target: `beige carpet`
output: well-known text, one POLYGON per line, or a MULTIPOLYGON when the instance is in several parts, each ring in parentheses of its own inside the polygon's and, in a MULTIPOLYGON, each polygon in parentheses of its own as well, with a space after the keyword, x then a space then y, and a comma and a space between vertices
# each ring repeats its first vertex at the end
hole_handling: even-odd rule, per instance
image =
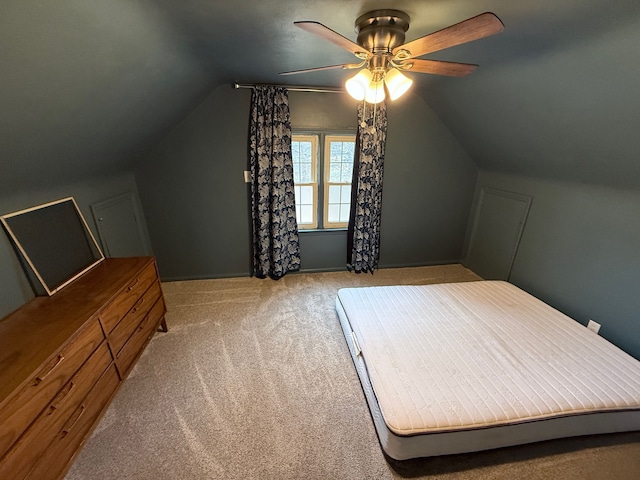
POLYGON ((350 286, 435 283, 478 279, 473 273, 459 265, 444 266, 381 270, 372 275, 357 275, 346 272, 311 274, 291 274, 278 281, 243 278, 164 283, 163 288, 167 303, 169 333, 157 333, 67 476, 68 480, 129 479, 388 479, 405 477, 447 479, 469 478, 490 479, 640 479, 640 433, 610 435, 561 440, 478 453, 389 463, 381 452, 366 403, 335 313, 335 298, 338 288, 350 286))

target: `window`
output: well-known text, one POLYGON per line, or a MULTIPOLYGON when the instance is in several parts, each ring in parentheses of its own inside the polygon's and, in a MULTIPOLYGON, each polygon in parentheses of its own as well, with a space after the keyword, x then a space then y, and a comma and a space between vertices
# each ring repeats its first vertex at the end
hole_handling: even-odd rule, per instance
POLYGON ((314 133, 312 134, 292 134, 292 147, 297 219, 299 229, 325 229, 346 228, 348 224, 351 198, 351 186, 355 145, 355 134, 314 133))
POLYGON ((351 187, 353 167, 355 140, 353 136, 344 136, 326 135, 325 140, 324 171, 325 175, 324 190, 325 194, 324 223, 324 228, 334 228, 347 227, 349 219, 351 196, 351 187))
POLYGON ((292 135, 292 154, 294 174, 294 183, 296 216, 299 229, 313 229, 317 228, 318 182, 317 168, 318 164, 317 160, 318 156, 318 140, 317 136, 309 135, 292 135))

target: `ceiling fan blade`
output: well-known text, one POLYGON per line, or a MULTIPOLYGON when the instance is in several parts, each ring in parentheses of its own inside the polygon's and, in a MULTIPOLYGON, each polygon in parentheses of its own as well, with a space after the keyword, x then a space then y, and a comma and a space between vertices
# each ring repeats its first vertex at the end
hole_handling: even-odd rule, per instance
POLYGON ((460 77, 465 76, 473 72, 479 65, 471 64, 421 59, 412 59, 407 62, 407 64, 413 64, 413 65, 402 70, 404 71, 424 73, 460 77))
POLYGON ((422 37, 395 48, 392 53, 396 54, 400 50, 406 50, 411 53, 409 58, 418 57, 433 52, 476 40, 499 33, 504 29, 504 25, 498 17, 492 13, 487 12, 477 16, 422 37))
POLYGON ((363 47, 336 32, 322 24, 314 21, 298 21, 293 24, 302 29, 319 36, 356 55, 364 53, 364 54, 369 55, 363 47))
POLYGON ((313 72, 318 71, 334 69, 344 69, 357 68, 361 64, 341 64, 337 65, 318 67, 307 69, 284 72, 281 72, 280 75, 292 75, 296 74, 313 72))

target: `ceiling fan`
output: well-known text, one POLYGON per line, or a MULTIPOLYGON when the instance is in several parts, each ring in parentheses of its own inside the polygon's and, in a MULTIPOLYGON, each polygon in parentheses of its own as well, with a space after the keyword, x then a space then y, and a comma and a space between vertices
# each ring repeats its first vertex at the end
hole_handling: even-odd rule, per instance
POLYGON ((333 65, 280 73, 284 75, 289 75, 333 69, 356 69, 365 67, 346 81, 345 86, 349 94, 357 100, 364 100, 370 103, 378 103, 385 99, 385 86, 391 100, 396 99, 408 90, 413 82, 401 72, 413 72, 453 76, 464 76, 473 72, 479 65, 416 58, 427 54, 496 34, 503 30, 504 26, 498 17, 492 13, 487 12, 406 43, 405 34, 409 27, 409 15, 399 10, 384 9, 365 13, 356 20, 355 28, 358 35, 356 43, 318 22, 312 21, 296 21, 294 25, 327 40, 352 53, 360 60, 356 63, 333 65))

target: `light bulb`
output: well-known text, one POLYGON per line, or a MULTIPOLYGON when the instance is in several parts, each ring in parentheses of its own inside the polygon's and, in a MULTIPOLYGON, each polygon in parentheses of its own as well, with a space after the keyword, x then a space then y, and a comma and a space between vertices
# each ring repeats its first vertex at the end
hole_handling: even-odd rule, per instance
POLYGON ((366 102, 374 104, 382 102, 385 98, 384 84, 382 79, 376 81, 371 81, 368 86, 366 91, 365 98, 366 102))
POLYGON ((404 75, 398 70, 395 68, 391 68, 385 75, 385 79, 384 79, 389 95, 390 100, 395 100, 404 94, 412 85, 413 81, 404 75))
POLYGON ((366 95, 367 89, 372 79, 372 75, 369 70, 365 68, 357 73, 356 75, 348 79, 345 83, 345 87, 347 91, 355 100, 360 101, 364 99, 366 95))

